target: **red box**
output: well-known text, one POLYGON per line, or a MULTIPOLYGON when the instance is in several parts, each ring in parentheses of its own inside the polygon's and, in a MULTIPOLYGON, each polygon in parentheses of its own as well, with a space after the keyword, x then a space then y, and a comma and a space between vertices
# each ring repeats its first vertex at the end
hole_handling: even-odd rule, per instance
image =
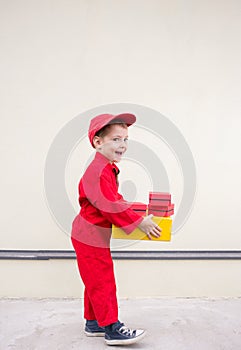
POLYGON ((133 209, 134 212, 142 216, 146 216, 146 211, 134 210, 133 209))
POLYGON ((153 210, 148 210, 148 215, 152 214, 152 215, 160 217, 168 217, 172 215, 174 215, 174 210, 164 211, 166 210, 160 211, 162 210, 157 211, 153 210))
POLYGON ((170 193, 160 192, 150 192, 149 195, 149 204, 162 205, 170 205, 171 203, 171 195, 170 193))
POLYGON ((147 205, 143 203, 139 202, 134 202, 129 204, 132 206, 130 206, 132 210, 146 211, 147 207, 147 205))
POLYGON ((165 211, 174 210, 174 204, 167 205, 163 205, 163 203, 162 202, 158 202, 158 204, 156 203, 150 203, 148 206, 148 210, 149 210, 160 211, 158 210, 165 211))
POLYGON ((153 210, 168 210, 169 205, 168 204, 164 204, 161 202, 156 203, 155 201, 155 203, 151 202, 148 206, 148 209, 153 210))
POLYGON ((174 214, 174 204, 171 204, 167 206, 153 204, 149 204, 148 207, 148 214, 153 214, 155 216, 169 216, 174 214))
POLYGON ((149 201, 152 200, 159 200, 163 201, 163 200, 167 201, 171 201, 171 194, 166 192, 149 192, 149 201))
POLYGON ((142 216, 145 216, 146 215, 147 205, 143 203, 139 202, 132 202, 134 203, 130 203, 130 208, 135 212, 142 216))
POLYGON ((151 199, 150 201, 149 199, 149 204, 154 205, 156 205, 167 206, 171 204, 171 200, 160 200, 156 199, 155 201, 155 199, 151 199))

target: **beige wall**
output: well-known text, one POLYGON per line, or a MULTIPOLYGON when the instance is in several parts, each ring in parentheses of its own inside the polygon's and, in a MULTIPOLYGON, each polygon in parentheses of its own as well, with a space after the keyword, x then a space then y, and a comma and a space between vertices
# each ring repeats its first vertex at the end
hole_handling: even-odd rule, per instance
MULTIPOLYGON (((118 295, 120 298, 153 297, 165 297, 169 296, 176 297, 236 297, 241 295, 240 277, 241 261, 141 261, 115 261, 115 267, 118 295)), ((4 297, 66 297, 73 297, 78 298, 83 297, 83 285, 80 281, 75 261, 54 261, 1 261, 1 269, 6 272, 1 275, 1 296, 4 297)))
MULTIPOLYGON (((24 1, 0 2, 1 60, 1 104, 0 155, 1 159, 0 206, 1 211, 0 242, 1 249, 71 249, 69 238, 57 225, 49 211, 44 192, 43 175, 46 156, 56 134, 75 116, 97 106, 114 103, 133 103, 153 108, 167 117, 175 124, 186 139, 193 154, 197 170, 198 182, 196 200, 189 219, 170 243, 139 243, 124 249, 241 250, 240 221, 240 135, 240 34, 241 26, 238 16, 240 9, 239 1, 161 1, 24 1)), ((168 261, 164 262, 135 262, 117 261, 121 296, 138 295, 240 295, 241 273, 239 261, 193 262, 168 261), (123 286, 128 263, 137 274, 137 284, 123 286), (142 272, 145 265, 150 266, 151 274, 145 273, 148 282, 143 290, 142 272), (222 276, 217 284, 211 283, 214 276, 222 276), (161 282, 156 276, 165 277, 166 285, 161 282), (193 288, 193 278, 197 278, 197 284, 193 288), (187 278, 191 272, 192 279, 187 278)), ((77 295, 81 290, 71 261, 34 262, 0 261, 1 274, 5 282, 0 295, 7 296, 40 296, 77 295), (44 274, 56 276, 44 287, 39 284, 44 274), (58 275, 62 270, 69 274, 70 282, 67 291, 62 275, 58 275)), ((73 152, 66 167, 66 190, 77 211, 77 183, 83 168, 76 166, 82 152, 81 143, 73 152)), ((177 211, 182 193, 182 175, 174 157, 167 152, 163 161, 167 167, 172 193, 177 211)), ((164 145, 155 145, 155 140, 134 127, 131 133, 134 139, 145 139, 155 149, 164 145)), ((122 180, 134 177, 135 170, 122 163, 122 180)), ((143 199, 144 191, 139 190, 139 199, 143 199)), ((89 153, 86 143, 84 150, 89 153)))

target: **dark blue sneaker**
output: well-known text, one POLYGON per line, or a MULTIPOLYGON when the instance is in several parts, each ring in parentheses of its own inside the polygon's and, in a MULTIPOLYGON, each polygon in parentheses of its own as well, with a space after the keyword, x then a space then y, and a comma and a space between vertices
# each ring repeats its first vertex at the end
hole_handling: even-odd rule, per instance
POLYGON ((105 328, 101 327, 99 327, 97 321, 95 320, 88 320, 86 321, 85 330, 85 334, 90 337, 104 337, 105 335, 105 328))
POLYGON ((144 330, 140 329, 134 330, 127 328, 124 324, 119 321, 109 326, 105 327, 105 341, 107 345, 126 345, 135 343, 140 340, 144 337, 146 333, 144 330))

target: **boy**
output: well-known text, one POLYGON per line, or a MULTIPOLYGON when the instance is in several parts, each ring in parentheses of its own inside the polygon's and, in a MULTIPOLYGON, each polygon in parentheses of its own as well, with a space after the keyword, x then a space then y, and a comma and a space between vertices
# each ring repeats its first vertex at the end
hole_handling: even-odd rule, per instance
POLYGON ((99 115, 91 120, 88 134, 91 145, 96 149, 96 156, 86 170, 79 184, 79 201, 81 208, 80 212, 73 221, 72 232, 72 241, 76 254, 79 271, 85 287, 84 300, 84 316, 86 320, 85 330, 86 336, 104 336, 107 345, 122 345, 135 343, 145 336, 145 330, 131 330, 118 320, 118 307, 116 295, 116 286, 112 260, 110 250, 110 243, 112 223, 120 227, 128 234, 138 227, 151 239, 151 235, 159 238, 161 229, 151 220, 152 215, 144 218, 130 209, 129 205, 118 192, 118 177, 119 170, 115 163, 121 160, 128 147, 128 127, 136 121, 134 114, 124 113, 119 115, 103 114, 99 115))

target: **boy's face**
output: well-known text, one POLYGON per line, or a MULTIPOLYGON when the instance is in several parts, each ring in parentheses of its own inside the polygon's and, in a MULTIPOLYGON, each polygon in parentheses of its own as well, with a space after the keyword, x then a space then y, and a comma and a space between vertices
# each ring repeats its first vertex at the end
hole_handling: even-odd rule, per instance
POLYGON ((98 143, 97 150, 101 153, 108 159, 112 162, 120 162, 122 158, 128 147, 128 128, 125 128, 117 124, 115 124, 110 127, 108 134, 103 137, 98 137, 98 143))

